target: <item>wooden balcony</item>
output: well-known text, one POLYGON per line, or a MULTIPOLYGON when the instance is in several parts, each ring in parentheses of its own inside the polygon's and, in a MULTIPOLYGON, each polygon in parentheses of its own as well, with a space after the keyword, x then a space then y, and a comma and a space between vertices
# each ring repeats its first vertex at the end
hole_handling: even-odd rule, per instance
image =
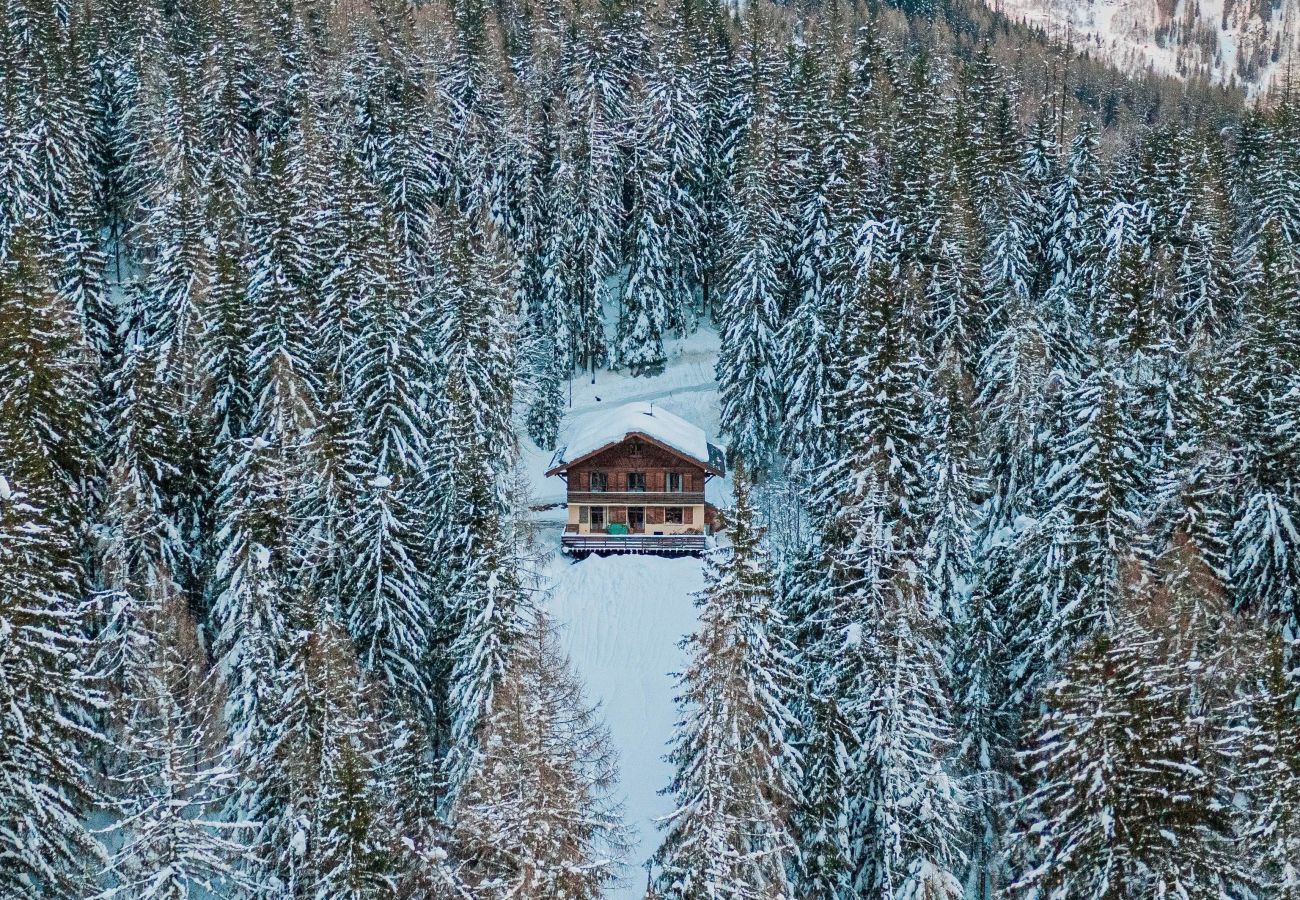
POLYGON ((647 535, 642 533, 625 535, 590 534, 583 535, 566 533, 562 537, 562 550, 567 554, 583 557, 594 553, 598 555, 627 554, 646 554, 670 556, 697 555, 706 550, 706 537, 701 534, 647 535))
POLYGON ((568 503, 579 505, 654 506, 679 506, 702 505, 706 502, 704 492, 582 492, 570 491, 567 496, 568 503))

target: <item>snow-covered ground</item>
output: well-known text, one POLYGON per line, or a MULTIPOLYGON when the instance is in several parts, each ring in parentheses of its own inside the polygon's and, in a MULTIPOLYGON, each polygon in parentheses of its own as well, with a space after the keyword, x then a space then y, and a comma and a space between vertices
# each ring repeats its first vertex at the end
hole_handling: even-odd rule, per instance
MULTIPOLYGON (((561 629, 563 647, 586 687, 588 699, 599 704, 620 757, 620 793, 633 842, 623 883, 608 893, 610 900, 635 900, 644 896, 646 874, 643 865, 658 846, 660 836, 654 821, 671 811, 671 798, 661 795, 673 773, 664 757, 676 717, 676 679, 686 660, 680 641, 693 630, 696 620, 692 594, 704 586, 700 559, 669 559, 649 556, 593 557, 575 563, 557 552, 564 514, 562 509, 541 509, 534 514, 542 529, 539 539, 554 546, 556 554, 546 570, 549 592, 549 611, 561 629)), ((572 403, 566 411, 565 430, 594 413, 634 401, 649 401, 703 429, 713 443, 719 443, 717 386, 713 375, 719 338, 712 329, 701 329, 689 338, 668 344, 669 363, 659 376, 634 378, 606 370, 572 380, 572 403)), ((552 453, 535 448, 525 437, 524 464, 534 509, 564 502, 566 485, 558 478, 544 478, 552 453)), ((731 500, 728 482, 711 478, 708 493, 709 501, 724 506, 731 500)))
POLYGON ((645 876, 642 866, 658 846, 659 836, 654 820, 671 812, 671 798, 658 793, 671 781, 672 767, 663 759, 676 717, 674 673, 682 671, 686 657, 679 643, 695 626, 695 610, 691 594, 704 586, 700 560, 688 558, 671 559, 647 556, 624 556, 607 558, 591 557, 577 564, 558 557, 553 564, 550 612, 560 625, 564 649, 586 686, 588 699, 598 703, 620 757, 621 793, 632 840, 625 880, 606 896, 626 900, 644 897, 645 876))

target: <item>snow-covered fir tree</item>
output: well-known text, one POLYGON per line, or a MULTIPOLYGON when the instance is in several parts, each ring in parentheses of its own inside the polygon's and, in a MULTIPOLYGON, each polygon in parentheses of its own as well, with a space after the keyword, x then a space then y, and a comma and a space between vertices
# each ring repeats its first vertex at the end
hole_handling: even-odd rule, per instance
POLYGON ((46 281, 27 226, 21 225, 8 244, 9 257, 0 262, 0 312, 10 324, 0 341, 0 373, 8 386, 0 403, 0 626, 0 689, 6 698, 0 717, 5 738, 0 756, 0 861, 0 890, 16 898, 82 897, 104 851, 89 830, 86 818, 98 796, 91 759, 102 738, 97 720, 107 704, 90 670, 89 613, 84 594, 85 576, 79 549, 83 510, 78 494, 92 445, 76 446, 86 435, 76 427, 88 410, 87 384, 75 336, 80 332, 72 315, 46 281))
POLYGON ((670 757, 677 769, 670 791, 676 807, 664 824, 666 833, 658 855, 657 894, 666 897, 748 898, 794 896, 788 872, 796 853, 791 817, 799 798, 800 756, 790 737, 795 720, 789 708, 793 674, 785 627, 773 601, 772 577, 743 469, 734 477, 735 503, 727 515, 731 547, 716 549, 707 561, 706 588, 699 596, 700 626, 686 643, 693 657, 681 680, 681 714, 670 757))
POLYGON ((1291 897, 1297 893, 1294 705, 1300 578, 1300 326, 1300 113, 1287 77, 1259 97, 1148 71, 1134 78, 981 5, 895 0, 881 4, 408 2, 9 0, 0 19, 0 895, 8 896, 593 897, 612 889, 624 840, 610 736, 542 613, 555 539, 545 490, 525 483, 566 428, 566 399, 599 408, 640 393, 717 430, 749 474, 769 533, 722 519, 673 760, 682 767, 653 893, 773 897, 1291 897), (748 667, 719 676, 723 649, 748 667))
POLYGON ((723 338, 717 366, 721 389, 722 427, 730 439, 730 451, 754 471, 761 472, 768 463, 776 447, 781 422, 777 379, 780 363, 777 335, 780 321, 779 304, 781 287, 778 276, 777 222, 764 129, 758 122, 751 124, 751 136, 740 178, 736 216, 727 229, 734 250, 728 257, 724 289, 723 338))

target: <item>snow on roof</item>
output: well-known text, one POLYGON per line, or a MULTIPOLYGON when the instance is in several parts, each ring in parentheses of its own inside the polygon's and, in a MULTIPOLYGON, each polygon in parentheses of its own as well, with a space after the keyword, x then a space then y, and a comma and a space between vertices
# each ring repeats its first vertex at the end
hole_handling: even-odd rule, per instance
POLYGON ((555 468, 583 457, 604 447, 620 442, 629 434, 639 432, 698 461, 718 468, 716 460, 720 461, 721 451, 709 444, 703 430, 678 416, 648 402, 642 401, 626 404, 610 411, 602 411, 588 415, 577 421, 570 430, 567 443, 557 450, 551 464, 555 468))

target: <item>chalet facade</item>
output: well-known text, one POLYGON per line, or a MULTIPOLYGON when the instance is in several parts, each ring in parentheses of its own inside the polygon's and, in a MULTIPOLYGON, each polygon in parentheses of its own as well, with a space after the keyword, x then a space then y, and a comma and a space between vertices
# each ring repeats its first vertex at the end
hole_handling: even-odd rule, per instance
POLYGON ((564 551, 573 554, 637 552, 676 555, 702 552, 714 523, 713 507, 706 501, 706 482, 725 473, 722 450, 708 443, 703 431, 676 416, 645 403, 634 403, 588 419, 556 453, 547 475, 562 477, 567 483, 568 520, 562 540, 564 551))

